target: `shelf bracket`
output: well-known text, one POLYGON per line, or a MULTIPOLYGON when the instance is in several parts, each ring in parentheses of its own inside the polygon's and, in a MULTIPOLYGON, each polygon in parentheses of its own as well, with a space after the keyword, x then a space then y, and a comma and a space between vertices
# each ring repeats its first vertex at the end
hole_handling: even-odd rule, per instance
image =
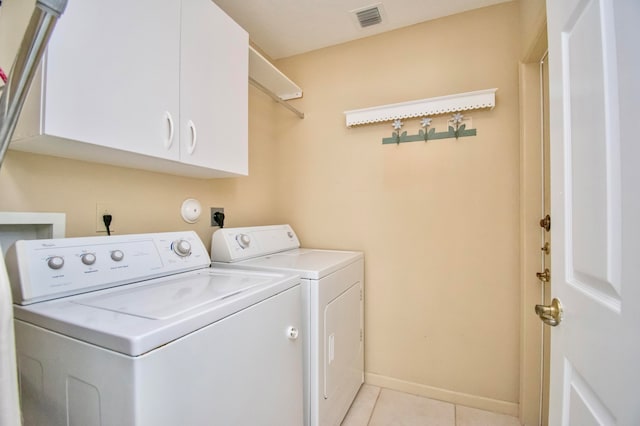
POLYGON ((249 45, 249 83, 265 93, 278 103, 291 111, 301 119, 304 119, 304 114, 285 101, 302 97, 302 89, 279 70, 253 47, 249 45))

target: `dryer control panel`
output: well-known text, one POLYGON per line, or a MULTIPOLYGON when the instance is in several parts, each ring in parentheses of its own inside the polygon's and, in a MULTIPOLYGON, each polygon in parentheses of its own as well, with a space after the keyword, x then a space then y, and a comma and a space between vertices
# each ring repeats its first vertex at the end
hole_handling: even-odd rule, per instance
POLYGON ((12 288, 14 302, 22 305, 141 281, 196 269, 205 268, 210 265, 210 259, 203 243, 194 231, 179 232, 53 239, 25 240, 17 241, 7 252, 7 266, 12 288))
POLYGON ((300 243, 293 229, 288 225, 274 225, 270 226, 263 226, 239 228, 223 228, 216 231, 212 236, 211 257, 213 261, 230 263, 293 249, 300 247, 300 243))

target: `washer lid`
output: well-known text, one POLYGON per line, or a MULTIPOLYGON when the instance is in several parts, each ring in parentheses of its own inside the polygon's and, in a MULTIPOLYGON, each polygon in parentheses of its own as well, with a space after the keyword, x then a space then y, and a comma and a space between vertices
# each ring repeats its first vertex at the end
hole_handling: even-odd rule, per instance
POLYGON ((180 277, 168 280, 166 282, 134 288, 128 288, 108 294, 93 295, 72 300, 69 302, 93 308, 102 309, 126 315, 131 315, 154 320, 164 320, 172 318, 208 304, 235 296, 261 284, 265 284, 269 280, 262 277, 237 275, 225 275, 210 273, 201 273, 188 277, 180 277))
POLYGON ((234 270, 230 269, 205 268, 199 270, 95 292, 42 302, 26 306, 14 305, 15 318, 76 339, 132 356, 138 356, 180 338, 284 291, 300 283, 300 277, 292 274, 234 270))
POLYGON ((291 272, 299 274, 302 278, 311 279, 320 279, 364 257, 361 252, 329 250, 310 249, 300 248, 244 261, 238 262, 232 265, 244 268, 259 269, 268 269, 291 272))

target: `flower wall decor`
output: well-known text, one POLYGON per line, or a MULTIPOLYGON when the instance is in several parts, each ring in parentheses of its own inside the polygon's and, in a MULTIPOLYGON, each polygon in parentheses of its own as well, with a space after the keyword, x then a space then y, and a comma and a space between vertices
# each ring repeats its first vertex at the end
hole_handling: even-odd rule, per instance
POLYGON ((470 119, 462 115, 466 111, 482 109, 493 109, 496 104, 496 88, 467 92, 428 98, 345 111, 346 126, 350 128, 358 126, 391 121, 394 130, 391 137, 383 138, 382 143, 387 144, 420 141, 426 142, 439 139, 468 137, 476 135, 476 129, 467 129, 471 124, 470 119), (417 134, 409 135, 407 131, 402 131, 403 120, 420 119, 420 125, 417 134), (435 126, 443 120, 449 130, 441 132, 436 132, 435 126), (440 117, 450 114, 449 118, 435 119, 431 117, 440 117))
POLYGON ((397 119, 392 123, 393 129, 394 127, 395 132, 392 133, 392 139, 393 137, 395 141, 398 145, 401 141, 401 138, 403 138, 407 136, 407 132, 406 131, 401 134, 400 135, 400 131, 403 125, 402 121, 398 119, 397 119))
POLYGON ((421 121, 421 127, 425 128, 424 129, 419 131, 419 135, 423 136, 425 143, 428 139, 428 132, 427 128, 431 125, 432 119, 433 118, 423 117, 421 121))
POLYGON ((466 125, 461 125, 461 124, 463 120, 463 116, 461 113, 457 113, 452 116, 451 120, 450 120, 455 127, 454 133, 457 140, 459 136, 459 129, 464 130, 465 126, 466 125))
POLYGON ((466 129, 466 124, 462 124, 465 119, 462 113, 455 113, 447 120, 448 130, 443 132, 436 132, 436 128, 430 128, 432 121, 432 117, 421 117, 420 124, 421 128, 416 135, 408 135, 406 131, 401 132, 401 129, 404 124, 400 119, 396 119, 392 124, 394 131, 391 137, 383 138, 382 143, 387 144, 395 143, 396 144, 407 142, 423 141, 425 142, 440 139, 454 138, 458 139, 461 137, 476 136, 476 129, 466 129))

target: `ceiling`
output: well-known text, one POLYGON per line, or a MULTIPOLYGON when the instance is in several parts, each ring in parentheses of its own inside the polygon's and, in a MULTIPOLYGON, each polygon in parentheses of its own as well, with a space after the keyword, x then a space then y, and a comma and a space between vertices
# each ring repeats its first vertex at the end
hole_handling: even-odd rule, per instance
POLYGON ((251 40, 271 58, 278 59, 372 35, 446 16, 512 0, 314 0, 212 0, 219 6, 249 33, 251 40), (362 29, 352 11, 365 9, 373 5, 381 5, 382 23, 362 29))

